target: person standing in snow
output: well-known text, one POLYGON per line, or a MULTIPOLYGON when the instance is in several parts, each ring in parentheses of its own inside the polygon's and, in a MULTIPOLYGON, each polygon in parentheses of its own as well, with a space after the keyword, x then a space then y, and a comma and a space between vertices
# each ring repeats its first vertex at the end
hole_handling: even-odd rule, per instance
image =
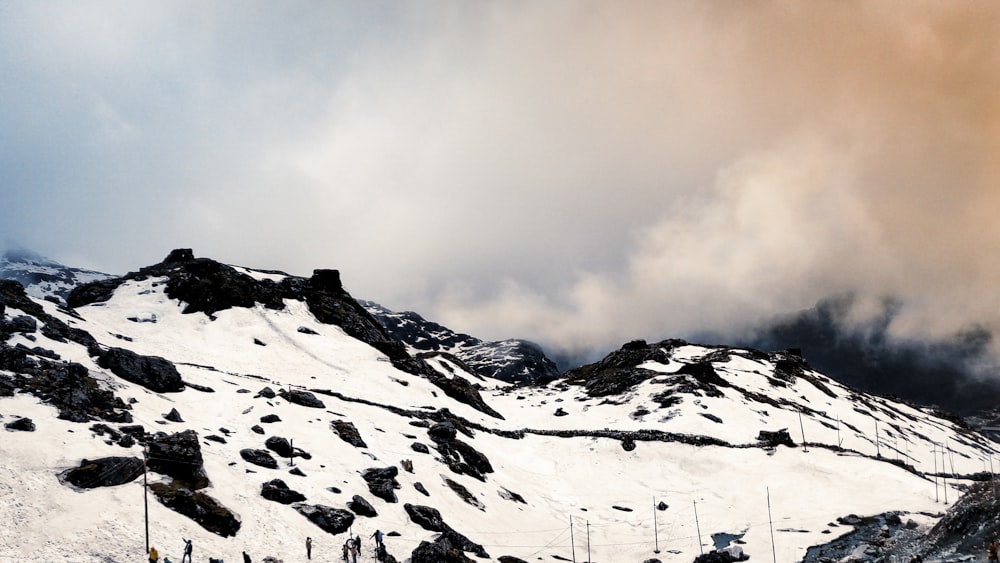
POLYGON ((342 552, 342 557, 343 561, 347 562, 349 559, 349 546, 350 540, 349 540, 343 545, 342 552))
POLYGON ((306 541, 307 559, 311 560, 312 541, 311 537, 307 537, 306 541))
POLYGON ((249 555, 244 551, 242 552, 243 562, 246 563, 251 563, 251 559, 249 555))
POLYGON ((383 536, 382 532, 377 528, 370 538, 375 538, 375 549, 376 557, 379 557, 381 555, 383 548, 383 544, 382 542, 383 536))
POLYGON ((158 563, 159 559, 158 550, 157 552, 156 548, 151 546, 148 555, 149 563, 158 563))
POLYGON ((193 551, 192 540, 182 538, 185 543, 182 556, 181 563, 188 561, 189 563, 193 563, 192 553, 193 551))

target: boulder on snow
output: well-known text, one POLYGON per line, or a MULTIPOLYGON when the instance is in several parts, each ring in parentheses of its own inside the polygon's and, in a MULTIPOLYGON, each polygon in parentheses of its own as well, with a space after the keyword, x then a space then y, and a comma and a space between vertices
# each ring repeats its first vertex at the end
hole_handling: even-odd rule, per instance
POLYGON ((353 495, 352 500, 347 503, 347 508, 359 516, 369 517, 373 517, 377 516, 377 512, 373 506, 365 499, 359 495, 353 495))
POLYGON ((790 447, 796 447, 795 443, 792 439, 787 429, 779 429, 781 430, 773 431, 761 430, 756 438, 762 447, 775 448, 780 445, 784 445, 790 447))
POLYGON ((398 482, 395 478, 398 474, 398 469, 394 466, 390 466, 383 468, 370 468, 362 472, 362 477, 368 484, 369 490, 373 495, 386 501, 392 503, 398 502, 394 490, 401 488, 398 482))
POLYGON ((200 491, 194 491, 182 486, 176 480, 169 484, 163 483, 153 483, 149 487, 160 503, 183 515, 187 516, 209 531, 223 537, 232 537, 239 531, 241 523, 237 515, 224 506, 215 499, 200 491))
POLYGON ((31 418, 24 417, 5 424, 4 426, 7 431, 22 431, 31 432, 35 431, 36 427, 31 418))
POLYGON ((204 468, 198 435, 193 429, 169 435, 160 431, 148 441, 148 456, 147 465, 149 470, 173 477, 183 482, 188 489, 196 490, 205 487, 210 483, 204 468))
POLYGON ((83 459, 79 466, 67 470, 60 474, 60 479, 80 488, 91 488, 115 486, 131 482, 143 474, 143 461, 136 457, 106 457, 93 460, 83 459))
POLYGON ((97 360, 98 366, 109 370, 117 376, 155 392, 179 392, 184 390, 184 384, 179 373, 173 363, 161 357, 155 356, 144 356, 122 348, 110 348, 101 353, 97 360))
POLYGON ((322 505, 311 505, 303 503, 292 504, 294 509, 307 518, 317 526, 331 534, 339 534, 349 530, 353 523, 355 518, 354 514, 349 511, 322 505))
POLYGON ((299 390, 282 390, 277 394, 289 402, 298 405, 313 408, 325 408, 325 404, 312 393, 307 391, 299 390))
POLYGON ((352 422, 339 420, 335 420, 330 423, 331 429, 344 441, 356 447, 363 448, 368 448, 366 444, 355 426, 352 422))
POLYGON ((176 408, 172 408, 169 413, 163 415, 163 419, 173 422, 180 423, 184 422, 180 414, 176 408))
POLYGON ((267 451, 258 449, 246 448, 241 450, 240 451, 240 456, 249 463, 271 469, 278 469, 278 462, 267 451))
POLYGON ((306 497, 302 494, 289 488, 284 481, 278 479, 274 479, 264 483, 261 490, 261 496, 269 500, 283 504, 290 504, 305 501, 306 497))

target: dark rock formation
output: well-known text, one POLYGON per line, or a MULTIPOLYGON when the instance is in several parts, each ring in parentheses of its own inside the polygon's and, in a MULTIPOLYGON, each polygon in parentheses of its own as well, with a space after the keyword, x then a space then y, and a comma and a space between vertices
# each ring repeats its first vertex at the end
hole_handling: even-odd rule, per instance
POLYGON ((332 430, 344 441, 356 447, 363 448, 367 448, 367 445, 362 438, 353 423, 347 421, 337 420, 330 423, 332 430))
POLYGON ((311 505, 302 503, 298 503, 291 506, 297 511, 323 530, 334 535, 350 530, 355 518, 354 514, 349 511, 322 505, 311 505))
POLYGON ((86 422, 96 419, 122 423, 132 420, 126 404, 92 377, 83 365, 73 362, 55 362, 42 358, 33 358, 23 349, 0 346, 0 370, 12 371, 12 375, 0 379, 0 396, 10 396, 16 388, 28 393, 59 409, 59 418, 75 422, 86 422))
POLYGON ((428 434, 431 440, 437 443, 446 443, 454 440, 457 434, 455 426, 450 422, 441 422, 435 424, 428 429, 428 434))
MULTIPOLYGON (((510 556, 500 556, 497 560, 501 563, 528 563, 528 562, 516 557, 510 556)), ((648 563, 647 561, 643 563, 648 563)))
POLYGON ((362 472, 362 477, 368 484, 369 490, 373 495, 390 503, 397 503, 397 498, 394 491, 401 488, 398 482, 395 478, 398 474, 398 469, 394 466, 390 466, 383 468, 370 468, 362 472))
POLYGON ((415 442, 411 444, 411 449, 419 453, 429 454, 429 448, 424 444, 419 442, 415 442))
POLYGON ((163 419, 173 422, 180 423, 184 422, 180 414, 176 409, 177 408, 172 408, 169 413, 163 415, 163 419))
POLYGON ((359 495, 353 495, 352 500, 347 503, 347 508, 359 516, 369 517, 373 517, 377 516, 377 512, 373 506, 369 502, 359 495))
POLYGON ((407 503, 404 508, 411 520, 428 531, 437 532, 442 534, 435 543, 444 543, 443 540, 447 540, 449 548, 475 553, 477 557, 488 558, 490 557, 481 545, 475 543, 453 529, 443 521, 439 511, 432 507, 411 504, 407 503))
POLYGON ((281 421, 280 417, 276 414, 269 414, 261 417, 260 420, 261 423, 273 423, 281 421))
POLYGON ((312 393, 307 391, 299 390, 282 390, 277 394, 289 402, 298 405, 313 408, 325 408, 325 404, 312 393))
POLYGON ((98 364, 103 368, 108 369, 116 375, 126 380, 140 385, 155 392, 176 392, 183 391, 184 385, 180 375, 173 363, 163 358, 155 356, 143 356, 122 348, 110 348, 99 355, 98 364))
POLYGON ((796 447, 796 443, 792 439, 787 429, 781 429, 777 431, 773 431, 761 430, 756 438, 762 447, 775 448, 780 445, 784 445, 792 448, 796 447))
POLYGON ((268 399, 272 399, 276 397, 276 393, 269 387, 265 387, 261 389, 255 397, 263 397, 268 399))
POLYGON ((305 501, 306 497, 302 494, 289 488, 283 480, 276 479, 267 482, 262 485, 261 496, 266 499, 283 504, 290 504, 305 501))
POLYGON ((240 450, 240 454, 243 459, 249 463, 271 469, 278 469, 278 462, 265 450, 247 448, 240 450))
POLYGON ((210 483, 204 468, 198 435, 193 429, 174 434, 158 433, 147 442, 148 452, 147 465, 150 470, 175 478, 186 488, 196 490, 205 487, 210 483))
POLYGON ((187 516, 209 531, 223 537, 231 537, 236 535, 241 525, 240 518, 215 499, 200 491, 193 491, 180 485, 174 480, 171 484, 159 483, 150 484, 150 489, 155 495, 160 503, 183 515, 187 516))
POLYGON ((135 457, 106 457, 93 460, 82 460, 79 466, 65 471, 59 476, 62 480, 80 488, 91 488, 115 486, 130 482, 143 475, 143 461, 135 457))
POLYGON ((31 418, 24 417, 8 423, 4 425, 5 429, 9 431, 21 431, 32 432, 37 428, 31 418))

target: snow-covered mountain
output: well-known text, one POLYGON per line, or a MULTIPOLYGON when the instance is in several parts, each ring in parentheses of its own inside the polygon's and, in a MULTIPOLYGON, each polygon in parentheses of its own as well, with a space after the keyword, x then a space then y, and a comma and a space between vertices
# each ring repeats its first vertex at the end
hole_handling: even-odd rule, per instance
POLYGON ((71 289, 79 285, 112 277, 111 275, 84 269, 68 267, 25 249, 6 250, 0 257, 0 279, 17 280, 32 297, 43 299, 47 297, 63 300, 71 289))
POLYGON ((456 332, 440 324, 427 320, 415 312, 394 312, 374 302, 362 300, 361 304, 377 319, 391 336, 405 343, 410 353, 414 355, 431 352, 451 354, 466 364, 471 371, 479 375, 513 383, 533 383, 552 380, 558 376, 559 370, 555 363, 547 357, 539 346, 529 341, 518 339, 509 339, 501 341, 485 341, 467 334, 456 332))
POLYGON ((372 533, 385 532, 385 562, 502 561, 690 562, 721 547, 780 562, 837 560, 855 551, 856 561, 908 557, 964 490, 988 481, 996 445, 947 414, 855 391, 815 371, 798 355, 665 341, 629 343, 594 365, 583 366, 545 384, 520 386, 469 372, 468 364, 442 352, 414 355, 345 290, 335 270, 318 270, 308 278, 221 264, 180 249, 159 264, 79 287, 68 294, 65 305, 26 294, 18 283, 0 281, 0 519, 0 561, 144 561, 146 545, 144 496, 148 490, 148 542, 174 562, 181 560, 182 537, 193 540, 195 560, 238 561, 245 550, 254 560, 305 561, 308 536, 314 561, 338 561, 347 535, 361 536, 365 547, 358 561, 374 561, 372 533), (865 544, 851 535, 873 521, 880 536, 865 544))

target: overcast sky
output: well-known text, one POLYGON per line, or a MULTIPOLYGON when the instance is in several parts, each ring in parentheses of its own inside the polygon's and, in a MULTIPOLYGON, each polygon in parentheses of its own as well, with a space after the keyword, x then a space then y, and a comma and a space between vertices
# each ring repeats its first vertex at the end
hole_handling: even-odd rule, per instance
POLYGON ((1000 329, 1000 66, 1000 2, 975 2, 445 1, 353 2, 58 2, 0 0, 0 241, 25 247, 67 264, 119 274, 157 262, 178 246, 229 263, 309 275, 314 268, 338 268, 352 295, 405 309, 484 338, 521 337, 580 351, 714 330, 736 330, 763 317, 809 307, 825 296, 854 290, 871 303, 891 295, 905 304, 892 329, 900 335, 939 338, 974 325, 1000 329))

